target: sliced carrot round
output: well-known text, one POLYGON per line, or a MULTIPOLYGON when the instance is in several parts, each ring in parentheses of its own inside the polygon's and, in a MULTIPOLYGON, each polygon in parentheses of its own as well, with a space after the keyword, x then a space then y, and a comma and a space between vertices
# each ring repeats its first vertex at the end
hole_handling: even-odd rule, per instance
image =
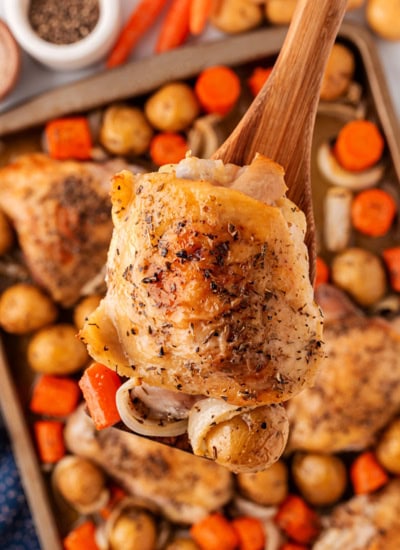
POLYGON ((316 259, 316 273, 314 285, 314 288, 317 288, 320 284, 327 283, 329 280, 329 268, 327 264, 322 258, 318 256, 316 259))
POLYGON ((184 158, 188 149, 188 144, 185 138, 180 134, 172 132, 163 132, 154 136, 150 144, 150 155, 152 160, 157 166, 161 166, 165 164, 173 164, 177 163, 184 158))
POLYGON ((368 169, 379 161, 382 156, 384 148, 384 139, 378 128, 373 122, 366 120, 353 120, 345 125, 339 132, 334 148, 334 153, 340 165, 347 170, 352 171, 362 171, 368 169))
POLYGON ((351 210, 351 217, 354 228, 362 233, 374 237, 384 236, 389 230, 393 222, 397 210, 397 206, 393 197, 384 190, 374 188, 360 192, 353 200, 351 210))
POLYGON ((267 68, 261 67, 256 67, 252 72, 250 76, 247 81, 249 87, 251 91, 253 96, 256 96, 260 91, 263 86, 269 77, 272 71, 272 67, 267 68))
POLYGON ((205 111, 211 113, 216 113, 222 115, 227 114, 235 105, 240 95, 241 89, 240 80, 236 73, 228 67, 224 66, 213 66, 202 71, 198 77, 195 84, 195 92, 200 103, 205 111))

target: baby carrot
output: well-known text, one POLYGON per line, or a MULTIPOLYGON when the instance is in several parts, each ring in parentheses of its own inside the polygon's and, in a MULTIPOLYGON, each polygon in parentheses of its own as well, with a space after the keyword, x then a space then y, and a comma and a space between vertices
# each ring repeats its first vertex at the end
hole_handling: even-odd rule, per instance
POLYGON ((107 59, 106 64, 107 68, 112 68, 124 63, 135 46, 155 21, 161 12, 168 0, 140 0, 121 32, 107 59))
POLYGON ((389 478, 388 474, 380 464, 372 451, 366 451, 358 456, 351 465, 350 470, 350 476, 353 486, 354 492, 357 494, 365 494, 370 493, 384 486, 388 482, 389 478))
POLYGON ((177 163, 185 157, 185 155, 188 150, 188 144, 185 138, 181 134, 170 132, 163 132, 154 136, 150 144, 150 155, 152 160, 157 166, 161 166, 165 164, 177 163))
POLYGON ((63 436, 63 430, 64 426, 63 423, 58 421, 43 420, 35 422, 33 426, 38 450, 39 456, 43 463, 50 463, 52 464, 57 462, 64 456, 66 451, 63 436))
POLYGON ((384 140, 378 128, 373 122, 366 120, 353 120, 342 127, 337 137, 334 149, 334 153, 340 165, 344 168, 350 171, 362 171, 369 168, 378 162, 382 156, 384 148, 384 140))
POLYGON ((353 200, 351 208, 351 217, 354 228, 362 233, 372 237, 377 237, 385 235, 389 230, 393 222, 397 210, 397 206, 393 197, 384 190, 375 188, 365 190, 359 193, 353 200))
POLYGON ((191 5, 191 0, 172 0, 172 1, 161 27, 156 44, 155 49, 158 54, 175 48, 184 43, 189 33, 189 21, 191 5))
POLYGON ((62 377, 58 377, 50 375, 42 375, 34 387, 30 404, 31 411, 38 414, 60 417, 66 416, 74 411, 77 406, 81 393, 77 382, 70 378, 62 377))
POLYGON ((315 511, 307 505, 305 501, 300 497, 296 495, 289 495, 281 504, 275 517, 275 520, 279 527, 291 538, 295 541, 302 544, 308 544, 314 540, 320 531, 320 523, 319 518, 315 511))
POLYGON ((256 67, 252 72, 250 76, 247 81, 249 87, 254 97, 258 94, 270 75, 272 71, 272 67, 268 68, 256 67))
POLYGON ((228 67, 219 65, 204 69, 197 78, 195 85, 195 92, 200 103, 205 111, 211 113, 215 113, 225 115, 232 109, 239 98, 241 90, 240 80, 234 71, 228 67))
POLYGON ((65 118, 55 119, 48 122, 45 127, 45 135, 49 156, 57 160, 74 159, 83 160, 91 158, 92 152, 92 140, 88 120, 84 117, 69 117, 65 118))
POLYGON ((257 518, 245 516, 241 516, 232 520, 231 524, 238 535, 239 539, 239 550, 264 550, 266 541, 265 531, 262 522, 257 518))
POLYGON ((85 400, 91 417, 97 429, 100 430, 110 426, 120 421, 120 416, 117 409, 115 396, 117 391, 121 384, 121 380, 117 374, 106 366, 99 363, 94 363, 85 370, 79 382, 85 400))
POLYGON ((397 292, 400 292, 400 246, 385 249, 382 253, 382 255, 389 273, 389 277, 392 289, 397 292))
POLYGON ((99 550, 95 537, 95 524, 90 520, 88 520, 76 527, 64 538, 63 543, 64 550, 99 550))
POLYGON ((197 543, 201 550, 236 550, 239 543, 239 538, 236 531, 228 520, 221 514, 217 512, 209 515, 192 526, 190 532, 192 538, 197 543))
POLYGON ((191 0, 190 21, 190 32, 194 35, 200 35, 203 31, 206 25, 208 18, 211 13, 213 6, 213 0, 191 0))

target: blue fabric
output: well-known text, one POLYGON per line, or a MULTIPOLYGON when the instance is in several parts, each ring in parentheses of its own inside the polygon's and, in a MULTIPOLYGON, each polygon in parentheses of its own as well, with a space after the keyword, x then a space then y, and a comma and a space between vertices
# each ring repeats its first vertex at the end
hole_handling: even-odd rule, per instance
POLYGON ((41 550, 37 537, 35 529, 24 494, 19 475, 10 445, 9 439, 5 428, 1 426, 0 420, 0 550, 41 550))

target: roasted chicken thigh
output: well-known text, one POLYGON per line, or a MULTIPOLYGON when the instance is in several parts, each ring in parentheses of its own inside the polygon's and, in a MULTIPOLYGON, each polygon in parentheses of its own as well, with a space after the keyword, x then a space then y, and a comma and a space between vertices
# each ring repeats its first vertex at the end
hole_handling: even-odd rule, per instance
POLYGON ((0 207, 13 223, 27 264, 34 279, 51 294, 54 300, 65 306, 71 306, 77 301, 85 284, 98 274, 105 262, 112 231, 111 206, 109 195, 111 175, 126 165, 121 161, 113 161, 103 164, 88 162, 62 161, 53 160, 43 154, 35 153, 19 157, 12 163, 0 169, 0 207))

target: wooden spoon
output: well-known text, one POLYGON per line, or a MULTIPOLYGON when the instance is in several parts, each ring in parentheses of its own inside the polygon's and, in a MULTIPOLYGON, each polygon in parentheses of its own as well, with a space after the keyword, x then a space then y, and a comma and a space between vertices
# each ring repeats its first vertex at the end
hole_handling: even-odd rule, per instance
POLYGON ((280 53, 269 78, 234 131, 216 152, 213 157, 241 165, 249 164, 257 151, 283 165, 285 169, 288 188, 288 197, 304 211, 307 219, 306 243, 310 258, 310 278, 314 280, 316 255, 315 228, 312 203, 310 167, 312 138, 324 69, 345 12, 347 0, 297 0, 296 10, 280 53))

